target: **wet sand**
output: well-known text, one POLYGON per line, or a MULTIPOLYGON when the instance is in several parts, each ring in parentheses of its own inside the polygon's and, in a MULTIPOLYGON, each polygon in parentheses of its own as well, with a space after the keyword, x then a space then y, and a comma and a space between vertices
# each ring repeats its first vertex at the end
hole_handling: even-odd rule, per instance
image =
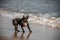
POLYGON ((32 33, 29 33, 28 29, 26 28, 28 27, 24 27, 25 33, 22 33, 22 31, 20 27, 20 25, 18 29, 21 31, 19 32, 14 32, 14 26, 12 24, 12 19, 6 17, 2 17, 0 14, 0 40, 60 40, 60 29, 56 28, 49 27, 44 25, 36 24, 34 24, 30 23, 30 27, 32 31, 32 33))

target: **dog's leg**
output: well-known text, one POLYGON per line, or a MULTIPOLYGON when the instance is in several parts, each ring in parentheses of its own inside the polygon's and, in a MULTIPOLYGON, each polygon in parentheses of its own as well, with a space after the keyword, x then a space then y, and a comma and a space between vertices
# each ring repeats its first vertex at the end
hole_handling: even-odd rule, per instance
POLYGON ((18 23, 15 19, 13 20, 12 21, 13 26, 14 24, 15 30, 16 31, 20 32, 18 29, 18 23))
POLYGON ((15 31, 21 32, 18 30, 18 25, 14 25, 15 27, 15 31))
POLYGON ((21 26, 23 33, 25 33, 24 28, 23 30, 23 26, 21 26))
POLYGON ((32 32, 29 26, 29 24, 28 22, 27 26, 30 32, 32 32))

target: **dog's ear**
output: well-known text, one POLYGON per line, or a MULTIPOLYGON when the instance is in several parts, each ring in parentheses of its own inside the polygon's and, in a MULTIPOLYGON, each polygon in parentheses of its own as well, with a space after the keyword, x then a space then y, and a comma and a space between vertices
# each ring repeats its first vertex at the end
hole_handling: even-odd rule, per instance
POLYGON ((24 18, 25 18, 24 14, 23 17, 24 18))
POLYGON ((27 15, 26 17, 28 20, 29 16, 29 15, 27 15))

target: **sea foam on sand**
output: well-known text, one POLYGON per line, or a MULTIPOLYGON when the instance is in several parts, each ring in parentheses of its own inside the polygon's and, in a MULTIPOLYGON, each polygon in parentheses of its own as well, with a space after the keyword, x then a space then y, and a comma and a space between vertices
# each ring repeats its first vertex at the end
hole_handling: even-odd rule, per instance
MULTIPOLYGON (((33 14, 29 14, 28 13, 29 17, 28 21, 31 23, 36 23, 46 25, 53 27, 60 27, 60 18, 52 17, 47 18, 45 17, 40 17, 42 16, 39 17, 33 14)), ((28 14, 20 13, 12 12, 8 11, 0 10, 0 15, 5 17, 13 19, 16 18, 22 18, 23 15, 27 15, 28 14)))

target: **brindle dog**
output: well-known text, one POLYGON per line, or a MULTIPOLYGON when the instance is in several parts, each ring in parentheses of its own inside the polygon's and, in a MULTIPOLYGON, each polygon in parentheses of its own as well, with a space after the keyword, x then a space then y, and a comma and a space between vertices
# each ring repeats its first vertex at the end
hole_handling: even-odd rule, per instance
POLYGON ((18 25, 20 25, 22 29, 23 32, 25 32, 23 27, 26 27, 24 26, 28 27, 29 31, 32 32, 29 26, 28 20, 29 16, 27 15, 25 18, 24 14, 22 18, 16 18, 12 20, 12 22, 15 28, 15 31, 20 32, 18 29, 18 25))

